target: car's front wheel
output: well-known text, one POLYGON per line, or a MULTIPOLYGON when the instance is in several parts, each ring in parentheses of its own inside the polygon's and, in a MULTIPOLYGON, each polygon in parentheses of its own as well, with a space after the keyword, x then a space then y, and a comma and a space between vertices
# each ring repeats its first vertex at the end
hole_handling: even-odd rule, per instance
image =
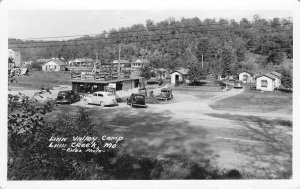
POLYGON ((101 108, 102 107, 104 107, 104 104, 102 100, 100 103, 101 108))

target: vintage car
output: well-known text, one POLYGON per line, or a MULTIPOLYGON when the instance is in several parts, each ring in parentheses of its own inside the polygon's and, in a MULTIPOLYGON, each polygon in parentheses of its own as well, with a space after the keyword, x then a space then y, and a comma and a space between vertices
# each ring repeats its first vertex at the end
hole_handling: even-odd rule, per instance
POLYGON ((162 88, 161 90, 161 94, 160 92, 156 97, 158 100, 165 100, 165 101, 169 100, 173 98, 172 89, 164 88, 162 88))
POLYGON ((138 93, 144 95, 146 98, 147 96, 147 92, 148 92, 146 88, 140 88, 138 93))
POLYGON ((243 88, 242 83, 242 81, 235 81, 234 86, 234 88, 238 89, 242 89, 243 88))
POLYGON ((131 106, 132 107, 144 107, 146 108, 145 96, 141 94, 133 93, 130 97, 126 99, 127 104, 131 106))
POLYGON ((115 95, 114 96, 111 92, 97 91, 98 92, 94 92, 90 97, 89 95, 86 99, 87 104, 95 104, 99 105, 103 107, 107 105, 115 105, 119 104, 117 103, 115 95))
POLYGON ((74 102, 80 101, 80 97, 79 94, 76 93, 72 90, 63 90, 65 91, 60 91, 58 94, 57 98, 56 99, 56 103, 66 103, 70 104, 74 102))

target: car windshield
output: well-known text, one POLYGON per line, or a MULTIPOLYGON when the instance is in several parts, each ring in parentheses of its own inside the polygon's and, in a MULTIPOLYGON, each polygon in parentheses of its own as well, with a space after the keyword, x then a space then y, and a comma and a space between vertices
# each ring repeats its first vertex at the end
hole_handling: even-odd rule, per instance
POLYGON ((137 99, 144 99, 144 96, 138 95, 134 97, 137 99))
POLYGON ((107 93, 107 96, 113 96, 113 94, 109 93, 107 93))
POLYGON ((68 93, 69 92, 61 91, 63 92, 59 92, 58 95, 67 95, 68 93))

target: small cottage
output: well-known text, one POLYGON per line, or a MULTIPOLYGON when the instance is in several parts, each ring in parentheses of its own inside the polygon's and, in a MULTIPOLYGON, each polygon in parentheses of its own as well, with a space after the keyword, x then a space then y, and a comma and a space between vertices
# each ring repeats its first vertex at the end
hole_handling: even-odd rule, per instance
POLYGON ((274 91, 275 87, 276 89, 275 81, 277 77, 269 73, 267 74, 265 74, 261 76, 256 79, 256 88, 257 90, 270 91, 274 91))
POLYGON ((252 83, 253 81, 253 74, 249 72, 245 71, 240 73, 239 74, 239 80, 243 82, 244 83, 252 83))
POLYGON ((69 64, 73 66, 81 66, 92 65, 94 62, 94 60, 90 58, 76 58, 76 59, 69 61, 69 64))
POLYGON ((270 74, 275 76, 276 77, 275 82, 275 88, 277 88, 281 85, 281 81, 282 75, 280 73, 273 71, 274 72, 270 72, 270 74))
POLYGON ((131 68, 138 69, 142 67, 143 65, 150 64, 150 61, 146 59, 137 59, 137 60, 131 63, 131 68))
POLYGON ((124 68, 130 68, 131 67, 131 63, 127 60, 114 60, 113 63, 114 66, 118 68, 119 66, 118 72, 122 72, 120 71, 124 70, 124 68))
POLYGON ((163 68, 157 68, 150 71, 155 73, 155 79, 165 79, 169 77, 167 76, 170 76, 167 70, 163 68))
POLYGON ((175 70, 172 72, 171 73, 171 84, 176 84, 176 82, 185 83, 189 83, 189 80, 187 78, 189 70, 184 68, 180 68, 180 69, 175 70))
POLYGON ((53 59, 43 65, 42 68, 43 71, 64 71, 66 66, 66 64, 62 61, 59 59, 53 59))

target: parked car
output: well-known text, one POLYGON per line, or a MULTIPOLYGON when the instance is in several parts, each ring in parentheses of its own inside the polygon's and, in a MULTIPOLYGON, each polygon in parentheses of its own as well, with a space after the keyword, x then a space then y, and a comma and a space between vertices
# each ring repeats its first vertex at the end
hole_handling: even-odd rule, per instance
POLYGON ((241 81, 235 81, 234 86, 234 88, 238 89, 242 89, 243 88, 242 83, 241 81))
POLYGON ((86 99, 88 104, 97 104, 103 107, 107 105, 115 105, 119 104, 117 103, 115 95, 111 94, 113 93, 101 91, 96 91, 98 92, 94 92, 90 97, 89 95, 86 99))
POLYGON ((138 93, 144 95, 146 98, 147 96, 147 92, 148 92, 146 88, 140 88, 138 93))
POLYGON ((72 90, 63 90, 65 91, 60 91, 58 94, 58 95, 56 99, 56 103, 68 103, 70 104, 74 102, 80 101, 80 97, 79 94, 76 93, 72 90))
POLYGON ((252 90, 256 90, 256 85, 250 85, 250 89, 252 90))
POLYGON ((161 94, 160 92, 156 97, 158 100, 166 100, 166 101, 171 99, 173 98, 172 89, 166 88, 162 88, 161 90, 161 94))
POLYGON ((130 105, 132 107, 144 107, 146 108, 145 96, 141 94, 133 93, 130 97, 126 99, 128 105, 130 105))

